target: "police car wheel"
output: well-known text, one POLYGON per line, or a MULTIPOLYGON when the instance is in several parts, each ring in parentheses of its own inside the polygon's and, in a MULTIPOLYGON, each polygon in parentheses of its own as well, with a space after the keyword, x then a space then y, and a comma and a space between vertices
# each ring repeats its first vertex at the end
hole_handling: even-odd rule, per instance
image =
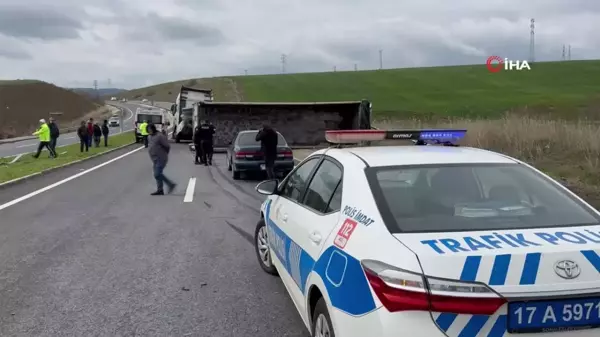
POLYGON ((255 249, 258 260, 261 267, 264 271, 272 275, 278 275, 277 271, 271 260, 271 251, 268 242, 268 234, 264 219, 261 219, 257 224, 255 231, 255 238, 254 236, 255 249))
POLYGON ((321 297, 316 304, 312 319, 312 337, 335 337, 335 334, 327 308, 325 300, 321 297))

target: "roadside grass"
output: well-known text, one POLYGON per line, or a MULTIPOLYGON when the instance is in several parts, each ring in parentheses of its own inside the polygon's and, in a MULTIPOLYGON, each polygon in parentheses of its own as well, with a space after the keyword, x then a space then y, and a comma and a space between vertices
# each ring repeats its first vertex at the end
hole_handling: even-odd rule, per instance
POLYGON ((115 135, 109 138, 109 147, 104 147, 102 142, 99 148, 93 147, 89 149, 89 152, 80 152, 79 144, 75 144, 59 147, 57 147, 58 157, 54 159, 48 158, 48 154, 47 149, 43 151, 38 159, 33 158, 31 154, 25 154, 15 163, 5 165, 1 163, 6 162, 10 162, 14 157, 0 159, 0 178, 0 183, 23 177, 49 169, 87 158, 134 142, 134 137, 133 132, 126 132, 126 133, 115 135), (61 155, 59 154, 66 151, 66 154, 61 155))
POLYGON ((500 152, 524 161, 547 173, 564 184, 598 209, 600 209, 600 141, 600 124, 583 120, 574 121, 558 120, 539 117, 525 117, 514 114, 507 114, 503 117, 495 120, 469 119, 458 119, 434 122, 425 122, 415 119, 399 121, 390 120, 377 122, 376 126, 383 129, 418 128, 464 128, 468 130, 466 138, 460 143, 465 146, 470 146, 500 152))

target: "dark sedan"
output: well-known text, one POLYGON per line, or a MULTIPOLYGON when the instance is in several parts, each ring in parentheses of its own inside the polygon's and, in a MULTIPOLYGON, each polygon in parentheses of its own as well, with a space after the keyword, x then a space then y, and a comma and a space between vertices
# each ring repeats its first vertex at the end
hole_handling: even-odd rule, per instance
MULTIPOLYGON (((240 179, 241 173, 265 173, 265 165, 264 156, 261 150, 261 143, 255 140, 258 130, 249 130, 240 132, 228 148, 227 153, 228 170, 232 172, 233 179, 240 179)), ((278 156, 276 160, 274 169, 276 173, 282 173, 284 177, 293 169, 294 163, 293 152, 282 135, 278 131, 278 156)))

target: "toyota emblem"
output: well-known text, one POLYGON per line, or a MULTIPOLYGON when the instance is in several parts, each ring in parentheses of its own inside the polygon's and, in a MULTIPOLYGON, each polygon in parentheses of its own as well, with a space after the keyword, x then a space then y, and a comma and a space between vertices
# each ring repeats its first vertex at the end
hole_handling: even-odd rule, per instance
POLYGON ((564 279, 573 279, 579 276, 581 272, 580 268, 576 262, 569 260, 562 260, 555 263, 554 267, 555 273, 559 276, 564 279))

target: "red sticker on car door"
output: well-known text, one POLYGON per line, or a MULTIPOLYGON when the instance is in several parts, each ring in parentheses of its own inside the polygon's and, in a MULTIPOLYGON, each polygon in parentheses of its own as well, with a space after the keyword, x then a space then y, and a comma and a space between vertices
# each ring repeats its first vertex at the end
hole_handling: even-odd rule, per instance
POLYGON ((346 245, 352 234, 357 225, 356 221, 350 219, 346 219, 337 234, 337 235, 334 240, 334 244, 339 247, 343 249, 346 245))

